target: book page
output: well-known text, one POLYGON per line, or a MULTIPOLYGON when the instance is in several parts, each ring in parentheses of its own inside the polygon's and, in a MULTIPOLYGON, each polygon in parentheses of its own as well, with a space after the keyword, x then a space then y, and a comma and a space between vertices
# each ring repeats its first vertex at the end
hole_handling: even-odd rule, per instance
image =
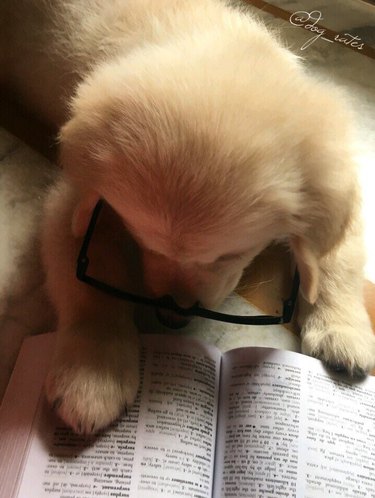
POLYGON ((10 498, 14 495, 18 477, 23 467, 25 456, 27 452, 29 438, 40 397, 41 387, 46 376, 55 339, 55 334, 51 333, 30 337, 24 341, 0 408, 0 498, 10 498))
POLYGON ((176 496, 198 498, 211 498, 212 494, 220 370, 221 354, 219 350, 203 342, 192 339, 168 336, 147 336, 149 349, 144 378, 144 385, 140 413, 140 421, 135 449, 134 478, 129 497, 148 498, 163 498, 176 496), (160 340, 165 341, 161 348, 160 340), (149 339, 153 339, 152 348, 149 339))
POLYGON ((129 412, 109 428, 90 440, 74 434, 53 416, 42 398, 36 423, 34 427, 26 466, 17 496, 21 498, 42 498, 52 496, 56 498, 110 497, 166 498, 174 496, 211 498, 212 487, 220 360, 221 354, 217 349, 193 339, 159 336, 143 336, 142 369, 142 385, 135 404, 129 412))
POLYGON ((306 483, 305 498, 319 498, 323 496, 338 498, 375 498, 375 380, 372 376, 361 382, 353 382, 340 375, 328 377, 322 366, 318 363, 318 368, 308 370, 306 374, 307 396, 305 422, 306 426, 305 437, 305 452, 306 458, 301 472, 305 475, 306 483))
POLYGON ((215 473, 215 488, 214 497, 251 497, 266 496, 295 497, 301 488, 297 478, 300 447, 302 398, 304 397, 301 368, 296 364, 280 361, 284 353, 273 349, 255 348, 242 348, 224 353, 222 360, 221 390, 219 411, 220 415, 217 436, 217 459, 215 473))
POLYGON ((327 496, 336 498, 375 497, 375 379, 369 378, 361 383, 352 383, 339 374, 329 375, 319 361, 296 353, 260 348, 243 348, 223 354, 217 439, 214 498, 277 496, 305 498, 319 498, 327 496))

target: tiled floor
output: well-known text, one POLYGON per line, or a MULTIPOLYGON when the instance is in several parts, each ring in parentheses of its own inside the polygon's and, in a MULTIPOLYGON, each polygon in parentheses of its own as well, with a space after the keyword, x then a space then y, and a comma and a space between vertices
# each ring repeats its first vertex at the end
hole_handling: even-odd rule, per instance
MULTIPOLYGON (((18 136, 22 141, 10 135, 4 129, 0 131, 0 299, 0 352, 8 351, 8 361, 0 364, 0 399, 20 343, 26 334, 44 331, 53 326, 53 317, 43 292, 43 276, 37 251, 39 223, 42 203, 48 185, 54 175, 54 171, 43 157, 25 146, 23 141, 51 159, 55 156, 48 140, 48 131, 18 111, 8 102, 2 101, 0 93, 0 126, 18 136)), ((311 71, 344 87, 357 113, 358 146, 358 157, 361 167, 368 253, 367 278, 375 283, 375 224, 372 220, 375 209, 375 60, 370 57, 339 44, 319 39, 301 52, 301 48, 313 35, 310 31, 294 25, 289 21, 289 16, 298 10, 319 10, 322 14, 321 24, 331 30, 347 32, 360 37, 368 47, 374 47, 375 7, 358 0, 270 0, 273 5, 288 12, 282 20, 253 7, 254 12, 264 18, 267 24, 277 27, 290 48, 303 57, 311 71)), ((281 327, 253 328, 240 327, 204 326, 205 334, 197 323, 185 333, 203 335, 224 349, 241 345, 272 345, 289 349, 298 349, 298 338, 281 327)), ((274 312, 280 305, 280 291, 284 277, 288 270, 284 253, 282 257, 268 254, 252 273, 252 284, 242 291, 254 303, 265 310, 274 312)), ((247 304, 236 296, 227 302, 225 306, 232 311, 243 312, 247 304)), ((375 308, 375 285, 368 288, 373 308, 375 308)), ((144 322, 143 329, 153 328, 154 324, 144 322)), ((253 0, 259 5, 265 2, 253 0)))

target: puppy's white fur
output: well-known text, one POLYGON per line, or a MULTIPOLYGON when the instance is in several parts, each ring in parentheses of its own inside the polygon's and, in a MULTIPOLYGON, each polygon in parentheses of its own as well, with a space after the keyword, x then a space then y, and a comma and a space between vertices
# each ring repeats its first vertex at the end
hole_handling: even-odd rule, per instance
POLYGON ((31 107, 61 128, 61 160, 63 167, 62 181, 51 193, 46 210, 43 247, 50 293, 59 314, 58 345, 47 383, 47 395, 65 421, 76 430, 89 433, 111 422, 135 396, 138 384, 138 342, 130 306, 100 294, 74 279, 75 257, 95 201, 102 196, 112 208, 104 212, 93 247, 92 270, 121 286, 138 285, 141 277, 146 291, 154 295, 172 294, 178 303, 186 307, 199 300, 204 306, 216 306, 235 287, 246 265, 273 240, 289 243, 301 274, 301 318, 303 351, 355 373, 369 370, 375 362, 375 342, 363 303, 363 255, 359 217, 359 195, 351 149, 350 118, 339 91, 306 75, 298 60, 259 23, 244 13, 215 0, 74 0, 29 0, 16 3, 3 0, 0 17, 4 19, 1 61, 5 82, 15 88, 31 107), (139 244, 135 251, 124 227, 139 244))

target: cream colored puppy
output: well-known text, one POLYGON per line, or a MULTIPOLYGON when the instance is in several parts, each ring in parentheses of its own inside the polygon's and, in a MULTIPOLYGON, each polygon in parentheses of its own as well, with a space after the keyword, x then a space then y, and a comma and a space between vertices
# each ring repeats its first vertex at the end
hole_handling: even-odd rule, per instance
POLYGON ((1 62, 4 80, 18 92, 32 109, 49 121, 60 126, 62 179, 49 196, 44 226, 43 249, 50 294, 58 312, 58 345, 47 382, 47 396, 62 418, 78 432, 90 433, 108 424, 133 402, 138 386, 138 341, 130 304, 105 295, 75 280, 75 260, 93 208, 100 197, 107 203, 93 243, 90 272, 123 287, 138 284, 150 295, 172 294, 179 305, 189 306, 198 300, 204 307, 216 307, 235 287, 245 267, 265 247, 274 240, 290 245, 301 276, 302 351, 355 374, 366 372, 375 364, 375 342, 363 301, 363 254, 359 222, 359 196, 347 113, 340 93, 306 75, 299 61, 253 18, 216 0, 33 0, 3 1, 0 10, 3 21, 1 62), (137 243, 139 261, 129 262, 129 233, 137 243))

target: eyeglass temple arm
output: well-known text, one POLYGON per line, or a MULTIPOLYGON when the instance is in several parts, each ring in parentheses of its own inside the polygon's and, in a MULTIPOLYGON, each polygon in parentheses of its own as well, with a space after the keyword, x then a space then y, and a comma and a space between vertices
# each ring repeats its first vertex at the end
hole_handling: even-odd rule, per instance
POLYGON ((293 279, 292 288, 289 298, 284 301, 283 306, 283 323, 289 323, 291 320, 294 312, 298 294, 300 283, 300 278, 299 273, 297 268, 296 268, 293 279))
POLYGON ((93 213, 90 220, 89 225, 82 244, 77 260, 76 275, 79 280, 84 281, 85 274, 89 263, 89 259, 86 255, 96 224, 98 217, 103 206, 103 201, 99 200, 94 208, 93 213))

